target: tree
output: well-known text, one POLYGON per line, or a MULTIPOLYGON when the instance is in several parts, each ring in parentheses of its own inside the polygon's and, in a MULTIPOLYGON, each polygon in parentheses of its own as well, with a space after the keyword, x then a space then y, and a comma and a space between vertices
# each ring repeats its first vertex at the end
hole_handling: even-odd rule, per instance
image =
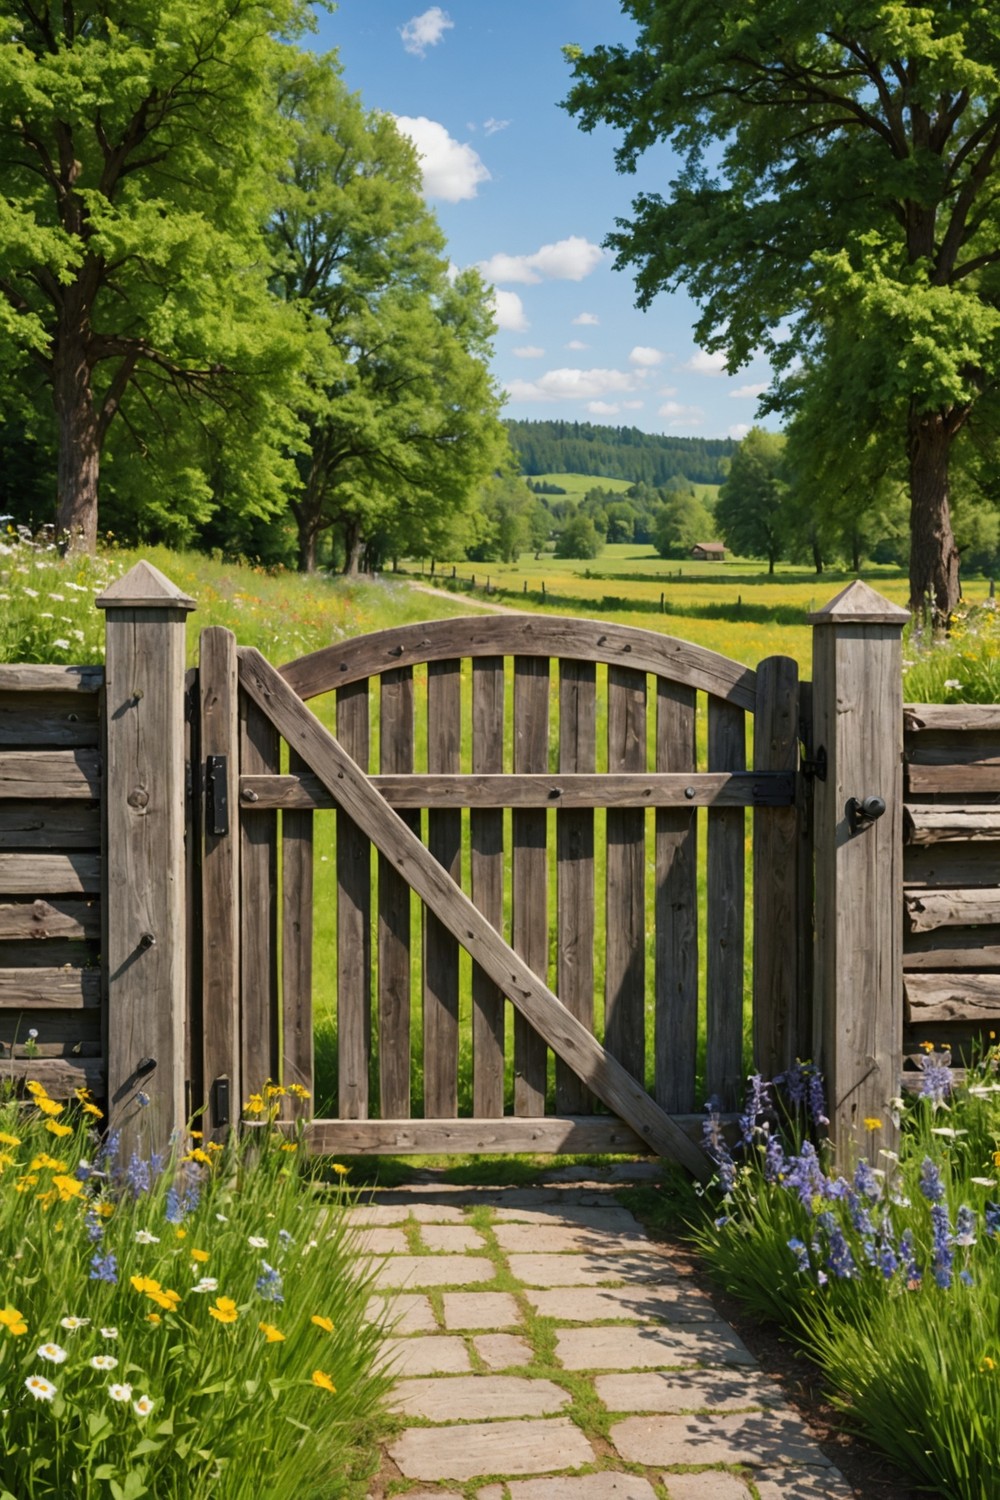
POLYGON ((664 490, 664 501, 657 511, 653 532, 653 544, 661 557, 670 558, 688 556, 697 542, 713 539, 715 527, 714 520, 689 486, 686 491, 677 489, 664 490))
POLYGON ((309 20, 304 0, 77 0, 73 5, 0 0, 0 346, 40 369, 51 392, 56 425, 58 529, 72 546, 95 547, 102 452, 113 422, 129 423, 129 409, 155 417, 165 392, 182 403, 213 403, 226 411, 230 443, 271 445, 267 464, 277 463, 277 444, 286 436, 280 394, 300 355, 268 292, 260 232, 267 199, 261 185, 280 148, 283 127, 275 115, 271 83, 278 34, 291 35, 309 20))
POLYGON ((733 371, 759 350, 769 354, 779 374, 769 399, 773 409, 792 411, 802 386, 794 379, 796 360, 822 357, 830 330, 849 331, 854 353, 842 404, 845 439, 867 401, 878 405, 886 441, 905 464, 910 501, 910 594, 914 608, 931 594, 937 617, 947 619, 959 595, 958 561, 949 508, 949 462, 954 441, 995 381, 1000 346, 1000 10, 980 4, 919 5, 908 0, 860 0, 848 6, 764 0, 734 8, 727 0, 622 0, 640 28, 634 48, 568 49, 576 80, 565 103, 586 130, 605 122, 625 132, 617 157, 620 170, 633 171, 642 152, 666 140, 684 159, 668 196, 641 192, 609 241, 620 268, 633 267, 641 307, 663 289, 685 284, 702 309, 696 332, 707 348, 724 351, 733 371))
POLYGON ((754 426, 742 441, 732 460, 730 475, 720 490, 715 510, 715 522, 728 546, 735 552, 746 556, 767 558, 771 574, 785 547, 785 529, 783 513, 788 491, 783 468, 784 437, 754 426))
POLYGON ((557 558, 574 559, 593 559, 599 555, 604 545, 604 538, 598 533, 591 515, 578 513, 568 519, 558 534, 554 551, 557 558))
POLYGON ((523 480, 512 475, 490 478, 481 488, 477 497, 477 509, 473 521, 477 533, 476 540, 466 548, 466 556, 473 561, 500 561, 516 563, 521 553, 530 547, 538 527, 538 513, 542 512, 543 542, 547 531, 548 519, 543 507, 523 480))
POLYGON ((342 81, 335 57, 291 56, 280 80, 281 111, 296 133, 269 232, 275 286, 288 305, 298 310, 313 334, 313 361, 300 417, 309 434, 299 458, 299 481, 290 503, 298 526, 300 568, 315 569, 320 537, 335 531, 346 572, 402 552, 433 557, 458 510, 472 506, 477 489, 489 475, 511 465, 506 433, 499 420, 500 400, 487 367, 494 325, 488 292, 475 270, 450 276, 442 232, 422 200, 417 155, 386 114, 366 111, 342 81))

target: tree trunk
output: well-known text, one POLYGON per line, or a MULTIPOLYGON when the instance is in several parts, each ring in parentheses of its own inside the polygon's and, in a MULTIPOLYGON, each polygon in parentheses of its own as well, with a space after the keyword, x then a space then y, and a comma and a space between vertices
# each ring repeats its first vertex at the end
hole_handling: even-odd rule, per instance
POLYGON ((298 572, 306 574, 314 574, 317 569, 318 532, 305 521, 299 519, 298 526, 298 572))
POLYGON ((346 576, 356 577, 360 575, 363 540, 358 523, 354 521, 344 521, 344 539, 345 557, 343 571, 346 576))
POLYGON ((814 568, 817 575, 822 575, 824 570, 824 566, 820 548, 818 541, 813 538, 812 545, 812 549, 814 568))
POLYGON ((911 504, 910 595, 909 606, 915 615, 921 614, 929 597, 935 624, 947 624, 960 598, 959 557, 951 524, 949 498, 949 463, 951 442, 965 420, 968 409, 924 412, 911 408, 908 427, 908 452, 911 504))
POLYGON ((58 435, 56 537, 67 551, 92 553, 96 551, 98 516, 98 488, 100 465, 100 441, 98 416, 94 402, 90 371, 83 339, 63 330, 56 341, 56 353, 53 364, 53 397, 58 435))
POLYGON ((853 570, 856 575, 860 575, 862 564, 862 560, 860 543, 860 539, 857 533, 853 533, 851 542, 852 554, 852 564, 853 570))

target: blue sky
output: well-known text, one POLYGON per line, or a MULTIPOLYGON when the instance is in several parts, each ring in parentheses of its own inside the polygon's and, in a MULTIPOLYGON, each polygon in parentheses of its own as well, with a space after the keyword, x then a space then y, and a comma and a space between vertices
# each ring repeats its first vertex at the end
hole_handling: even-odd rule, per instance
POLYGON ((615 0, 456 0, 428 7, 387 0, 340 0, 336 12, 320 16, 313 46, 339 51, 347 87, 360 93, 365 106, 390 112, 414 141, 422 159, 425 195, 447 237, 450 257, 458 266, 477 265, 496 290, 495 377, 508 393, 506 415, 524 419, 561 419, 633 425, 647 431, 715 438, 742 435, 754 420, 756 397, 770 377, 766 361, 757 361, 730 378, 692 339, 696 310, 684 294, 661 295, 647 314, 637 310, 631 276, 615 270, 601 242, 641 188, 666 191, 675 166, 665 147, 647 156, 636 176, 619 176, 614 166, 615 133, 602 128, 586 135, 559 104, 571 83, 562 45, 629 42, 635 32, 615 0))

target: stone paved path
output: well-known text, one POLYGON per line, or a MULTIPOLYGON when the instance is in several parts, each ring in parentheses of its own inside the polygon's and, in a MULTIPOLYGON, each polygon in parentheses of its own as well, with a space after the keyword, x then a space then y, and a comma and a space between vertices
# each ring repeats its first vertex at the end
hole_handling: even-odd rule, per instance
POLYGON ((847 1500, 859 1494, 839 1473, 709 1299, 675 1274, 667 1257, 604 1184, 584 1183, 531 1189, 452 1189, 420 1186, 379 1192, 351 1213, 365 1243, 378 1260, 370 1317, 390 1320, 383 1356, 399 1375, 393 1398, 401 1429, 386 1445, 384 1467, 370 1494, 404 1495, 409 1500, 732 1500, 847 1500))

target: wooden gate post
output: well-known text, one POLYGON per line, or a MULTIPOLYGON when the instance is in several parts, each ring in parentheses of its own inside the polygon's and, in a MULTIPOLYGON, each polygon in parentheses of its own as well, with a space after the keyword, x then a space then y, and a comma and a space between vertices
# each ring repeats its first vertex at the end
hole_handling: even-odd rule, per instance
POLYGON ((818 764, 815 786, 815 889, 816 911, 815 990, 815 1053, 825 1076, 831 1137, 844 1165, 866 1150, 866 1118, 881 1120, 877 1146, 891 1146, 894 1136, 888 1102, 899 1093, 902 1059, 902 628, 909 615, 858 579, 809 619, 813 625, 813 752, 818 764))
POLYGON ((185 617, 195 604, 154 567, 143 560, 94 602, 106 611, 105 718, 106 732, 105 777, 106 837, 103 886, 106 917, 106 970, 108 978, 108 1097, 110 1128, 120 1133, 121 1158, 165 1150, 172 1132, 185 1125, 186 904, 184 852, 185 834, 185 617))

